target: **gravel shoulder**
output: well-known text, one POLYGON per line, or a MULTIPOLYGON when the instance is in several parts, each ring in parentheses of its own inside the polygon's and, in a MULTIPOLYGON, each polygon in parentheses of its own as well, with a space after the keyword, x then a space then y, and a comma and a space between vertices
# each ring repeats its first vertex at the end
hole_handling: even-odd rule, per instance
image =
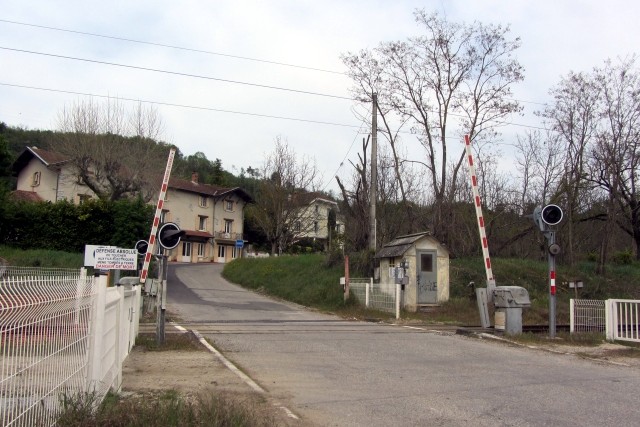
POLYGON ((301 419, 293 418, 281 402, 274 401, 270 396, 255 392, 202 345, 198 343, 199 348, 184 350, 150 351, 140 346, 135 346, 124 362, 121 394, 126 395, 149 396, 169 391, 176 391, 188 401, 194 401, 200 395, 210 393, 238 402, 260 416, 274 420, 277 426, 312 426, 301 419))

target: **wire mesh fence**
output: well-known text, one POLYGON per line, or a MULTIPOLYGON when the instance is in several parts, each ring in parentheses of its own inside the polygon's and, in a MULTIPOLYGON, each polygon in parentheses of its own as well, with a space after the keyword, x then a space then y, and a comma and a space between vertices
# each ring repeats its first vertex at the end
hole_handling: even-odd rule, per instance
POLYGON ((95 288, 93 278, 81 274, 79 270, 43 269, 8 267, 0 281, 0 350, 2 354, 2 367, 0 379, 0 425, 52 425, 58 405, 59 395, 83 391, 85 384, 85 372, 87 350, 89 343, 89 322, 95 288))
POLYGON ((122 373, 122 362, 128 353, 136 337, 140 302, 140 289, 126 290, 121 287, 107 289, 105 275, 99 278, 87 277, 85 270, 45 269, 12 267, 6 269, 0 280, 0 352, 2 356, 0 375, 0 426, 54 426, 60 410, 60 399, 92 392, 100 401, 111 387, 118 388, 122 373))
POLYGON ((378 283, 374 283, 371 278, 349 278, 349 288, 358 302, 366 307, 397 314, 398 308, 396 298, 397 300, 396 284, 378 283))
POLYGON ((570 299, 570 332, 596 332, 605 333, 606 329, 606 325, 605 300, 570 299))

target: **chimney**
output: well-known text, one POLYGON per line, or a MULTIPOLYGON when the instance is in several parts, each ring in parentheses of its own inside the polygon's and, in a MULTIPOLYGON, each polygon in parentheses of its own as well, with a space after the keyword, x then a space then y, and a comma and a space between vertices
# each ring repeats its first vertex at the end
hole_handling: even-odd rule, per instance
POLYGON ((198 173, 196 172, 192 172, 191 182, 195 184, 198 184, 198 173))

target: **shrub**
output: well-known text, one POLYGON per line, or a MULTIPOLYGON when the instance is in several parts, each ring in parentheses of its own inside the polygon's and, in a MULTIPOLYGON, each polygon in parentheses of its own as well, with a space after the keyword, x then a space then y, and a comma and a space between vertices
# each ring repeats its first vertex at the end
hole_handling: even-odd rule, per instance
POLYGON ((634 258, 633 253, 629 250, 625 250, 627 251, 622 251, 614 253, 611 259, 612 262, 617 265, 629 265, 633 263, 634 258))

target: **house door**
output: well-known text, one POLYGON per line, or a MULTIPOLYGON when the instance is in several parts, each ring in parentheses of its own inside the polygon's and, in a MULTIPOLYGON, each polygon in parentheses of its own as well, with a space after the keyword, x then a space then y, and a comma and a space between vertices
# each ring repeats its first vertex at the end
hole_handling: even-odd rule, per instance
POLYGON ((417 273, 416 277, 417 297, 417 304, 433 304, 437 303, 437 258, 436 251, 417 251, 417 273))
POLYGON ((184 262, 191 262, 192 244, 191 242, 184 241, 182 247, 182 257, 181 261, 184 262))
POLYGON ((223 263, 227 262, 226 261, 226 246, 222 245, 219 245, 218 248, 218 252, 216 262, 223 263))

